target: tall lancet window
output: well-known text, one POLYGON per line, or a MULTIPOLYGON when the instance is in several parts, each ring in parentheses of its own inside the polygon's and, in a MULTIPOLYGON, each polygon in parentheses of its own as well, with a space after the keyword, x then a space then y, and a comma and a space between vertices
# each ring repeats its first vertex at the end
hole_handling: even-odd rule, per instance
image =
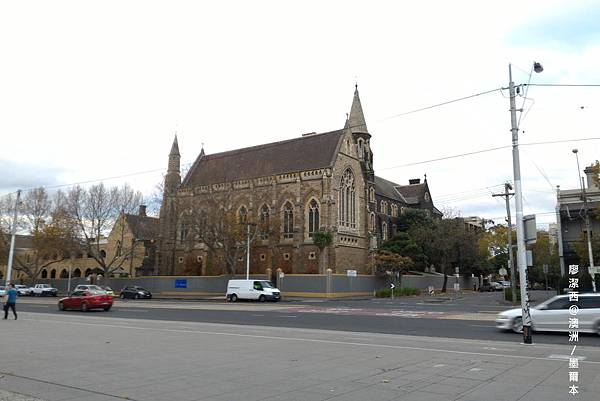
POLYGON ((261 207, 260 215, 261 231, 261 239, 263 240, 267 240, 268 238, 269 222, 269 208, 266 204, 261 207))
POLYGON ((283 209, 283 239, 289 239, 293 238, 294 225, 293 224, 293 206, 289 201, 284 204, 283 209))
POLYGON ((342 176, 338 194, 338 215, 339 227, 356 228, 357 211, 356 210, 356 198, 354 176, 351 170, 347 169, 342 176))
POLYGON ((248 212, 246 207, 245 206, 241 206, 238 213, 238 221, 241 223, 245 223, 247 222, 247 218, 248 212))
POLYGON ((308 208, 308 234, 311 239, 314 234, 319 228, 319 206, 316 200, 312 199, 309 203, 308 208))

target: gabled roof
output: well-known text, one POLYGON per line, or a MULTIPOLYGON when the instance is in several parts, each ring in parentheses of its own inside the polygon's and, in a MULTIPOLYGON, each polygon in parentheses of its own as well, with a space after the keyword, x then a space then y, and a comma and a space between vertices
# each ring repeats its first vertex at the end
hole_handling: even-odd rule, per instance
POLYGON ((423 198, 426 191, 427 187, 426 183, 421 183, 417 184, 413 184, 401 186, 395 186, 396 190, 400 192, 409 204, 418 204, 423 198))
POLYGON ((141 216, 136 214, 125 214, 125 218, 127 223, 135 238, 142 240, 150 240, 158 238, 159 230, 159 219, 154 217, 145 216, 141 216))
POLYGON ((397 200, 401 202, 407 203, 406 199, 405 199, 401 193, 396 190, 397 184, 393 182, 389 181, 375 175, 375 190, 378 195, 387 197, 388 198, 397 200))
POLYGON ((298 138, 208 155, 201 153, 196 160, 183 181, 182 186, 197 186, 236 181, 287 173, 330 167, 335 160, 338 144, 345 131, 339 130, 320 134, 311 134, 298 138))

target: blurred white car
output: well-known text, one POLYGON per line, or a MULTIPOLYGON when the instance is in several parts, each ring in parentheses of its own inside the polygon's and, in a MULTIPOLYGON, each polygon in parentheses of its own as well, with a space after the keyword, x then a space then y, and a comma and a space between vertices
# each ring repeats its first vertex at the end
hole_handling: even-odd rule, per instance
POLYGON ((25 296, 30 294, 30 290, 28 286, 20 284, 16 284, 15 287, 15 288, 17 291, 19 296, 25 296))
POLYGON ((0 297, 4 297, 6 294, 6 287, 4 286, 0 286, 0 297))
MULTIPOLYGON (((569 301, 569 295, 562 295, 556 296, 536 306, 530 308, 530 312, 532 320, 532 329, 539 331, 569 331, 569 318, 577 317, 579 325, 578 330, 580 332, 596 333, 600 335, 600 293, 583 293, 579 295, 577 302, 569 301), (577 315, 570 315, 570 307, 575 304, 578 308, 577 315)), ((523 331, 522 312, 521 308, 504 311, 499 314, 496 319, 497 329, 510 330, 519 333, 523 331)))

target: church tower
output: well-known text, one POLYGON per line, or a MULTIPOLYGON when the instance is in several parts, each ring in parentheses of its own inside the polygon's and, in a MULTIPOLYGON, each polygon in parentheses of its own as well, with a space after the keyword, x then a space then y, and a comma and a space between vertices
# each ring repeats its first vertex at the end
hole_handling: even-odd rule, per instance
POLYGON ((368 131, 357 87, 356 84, 351 109, 346 122, 345 128, 351 132, 357 147, 357 151, 361 164, 363 172, 367 181, 374 183, 373 156, 370 146, 370 140, 371 136, 368 131))
POLYGON ((174 139, 168 159, 168 164, 167 173, 165 177, 164 188, 164 196, 173 195, 177 190, 181 183, 180 166, 180 154, 179 152, 177 136, 175 135, 174 139))
POLYGON ((180 164, 180 155, 178 145, 176 134, 168 158, 168 165, 167 172, 164 179, 163 198, 159 218, 159 249, 157 253, 157 272, 161 275, 168 274, 173 275, 175 272, 175 245, 177 226, 177 211, 175 198, 179 187, 181 185, 180 164))

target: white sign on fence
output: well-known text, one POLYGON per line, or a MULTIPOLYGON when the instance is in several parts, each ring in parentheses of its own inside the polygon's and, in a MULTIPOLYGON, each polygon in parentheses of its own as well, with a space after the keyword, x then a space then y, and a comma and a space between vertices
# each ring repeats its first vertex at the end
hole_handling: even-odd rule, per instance
POLYGON ((357 270, 347 270, 347 276, 350 277, 356 277, 357 275, 357 270))
POLYGON ((454 283, 454 289, 455 291, 459 291, 460 289, 460 284, 458 283, 454 283))

